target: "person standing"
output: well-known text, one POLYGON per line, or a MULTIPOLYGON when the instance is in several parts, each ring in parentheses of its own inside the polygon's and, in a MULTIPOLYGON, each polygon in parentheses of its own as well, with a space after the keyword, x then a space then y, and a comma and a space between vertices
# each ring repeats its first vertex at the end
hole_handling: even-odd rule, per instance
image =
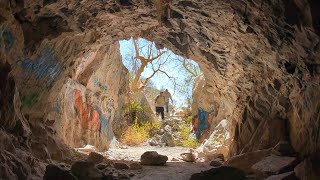
POLYGON ((164 118, 164 113, 165 99, 165 95, 163 91, 160 92, 160 93, 155 99, 156 115, 159 116, 157 115, 161 114, 162 121, 164 118))
POLYGON ((173 104, 173 100, 171 94, 168 90, 167 88, 165 91, 165 97, 166 111, 168 114, 169 110, 169 99, 171 99, 171 103, 173 104))

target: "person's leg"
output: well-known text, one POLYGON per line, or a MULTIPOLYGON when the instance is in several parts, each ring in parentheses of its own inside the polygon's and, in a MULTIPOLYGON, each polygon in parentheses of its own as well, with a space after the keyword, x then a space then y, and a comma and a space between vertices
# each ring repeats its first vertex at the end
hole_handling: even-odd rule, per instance
POLYGON ((160 113, 159 108, 160 107, 156 107, 156 116, 158 117, 160 113))
POLYGON ((169 102, 170 101, 166 102, 166 111, 168 114, 169 108, 169 102))
POLYGON ((163 121, 164 119, 164 107, 161 107, 161 117, 163 121))

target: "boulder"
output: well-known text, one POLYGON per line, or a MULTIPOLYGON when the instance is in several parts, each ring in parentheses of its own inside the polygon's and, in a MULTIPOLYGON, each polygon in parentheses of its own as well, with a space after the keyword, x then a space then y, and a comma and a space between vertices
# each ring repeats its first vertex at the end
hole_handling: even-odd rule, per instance
POLYGON ((214 160, 210 162, 210 166, 217 167, 219 167, 223 165, 224 164, 220 161, 218 160, 214 160))
POLYGON ((87 160, 90 162, 94 162, 92 163, 97 164, 103 162, 104 158, 103 155, 100 154, 95 152, 91 152, 89 155, 87 160))
POLYGON ((141 164, 144 165, 164 165, 168 159, 168 157, 163 155, 158 154, 156 151, 148 151, 144 153, 141 156, 141 164))
POLYGON ((114 168, 119 169, 129 169, 129 166, 125 163, 121 162, 118 162, 114 163, 114 168))
POLYGON ((131 167, 128 169, 132 170, 135 170, 142 169, 142 165, 141 164, 137 162, 134 162, 129 165, 131 167))
POLYGON ((247 173, 247 174, 251 173, 255 172, 254 171, 251 167, 256 163, 260 161, 264 158, 270 155, 270 151, 269 149, 267 150, 260 150, 243 154, 229 158, 228 161, 226 161, 225 165, 233 167, 238 168, 247 173))
POLYGON ((269 176, 269 177, 264 180, 298 180, 293 171, 289 171, 291 172, 284 173, 282 174, 269 176))
POLYGON ((292 171, 294 167, 297 163, 297 159, 294 157, 288 157, 271 155, 254 164, 252 167, 252 169, 259 171, 266 175, 273 175, 290 171, 291 169, 292 171))
POLYGON ((195 157, 193 153, 183 153, 180 155, 183 161, 190 162, 195 162, 196 161, 195 157))
POLYGON ((231 167, 223 166, 222 166, 218 168, 213 168, 209 170, 201 172, 202 173, 196 173, 191 176, 190 180, 211 180, 221 180, 219 179, 228 180, 245 180, 246 178, 245 173, 239 169, 231 167))
POLYGON ((72 174, 76 176, 78 179, 79 180, 93 180, 101 178, 104 176, 102 172, 94 166, 94 163, 86 161, 77 161, 72 165, 71 170, 72 174))
POLYGON ((295 154, 294 150, 290 143, 286 141, 281 141, 272 149, 271 153, 280 156, 294 156, 295 154))
POLYGON ((46 170, 44 176, 43 175, 43 180, 51 180, 64 179, 73 180, 77 180, 77 178, 70 173, 70 169, 66 166, 62 164, 57 164, 59 165, 54 164, 50 164, 46 166, 46 170))

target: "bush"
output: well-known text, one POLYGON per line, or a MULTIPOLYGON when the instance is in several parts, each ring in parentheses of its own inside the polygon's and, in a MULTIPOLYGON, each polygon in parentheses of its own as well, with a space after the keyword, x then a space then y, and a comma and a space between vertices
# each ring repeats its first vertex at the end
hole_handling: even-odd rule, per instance
POLYGON ((198 142, 196 138, 190 133, 190 119, 193 119, 190 116, 189 117, 185 119, 184 123, 181 124, 182 128, 180 129, 178 133, 179 135, 179 139, 175 141, 175 144, 181 146, 185 147, 196 148, 198 146, 198 142))
POLYGON ((128 127, 126 131, 122 134, 120 141, 121 143, 126 144, 130 146, 133 146, 138 145, 144 142, 149 136, 148 132, 146 130, 145 126, 137 125, 139 124, 135 123, 134 124, 128 127))
POLYGON ((160 127, 160 123, 158 122, 152 122, 152 121, 140 124, 136 123, 138 122, 136 120, 135 123, 127 128, 127 129, 122 135, 120 141, 121 143, 126 144, 130 146, 140 145, 141 144, 152 135, 152 133, 155 129, 159 129, 160 127))

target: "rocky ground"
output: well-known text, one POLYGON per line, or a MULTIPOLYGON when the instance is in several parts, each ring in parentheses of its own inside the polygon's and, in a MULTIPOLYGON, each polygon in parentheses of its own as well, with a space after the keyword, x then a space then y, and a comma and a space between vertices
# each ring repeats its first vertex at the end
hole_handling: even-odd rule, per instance
POLYGON ((180 155, 181 154, 189 151, 190 148, 182 147, 163 147, 146 145, 144 146, 129 147, 123 148, 112 148, 107 151, 108 157, 113 160, 119 160, 136 161, 140 160, 141 155, 146 151, 156 151, 161 154, 168 156, 168 161, 176 162, 177 161, 181 162, 182 161, 180 155))

